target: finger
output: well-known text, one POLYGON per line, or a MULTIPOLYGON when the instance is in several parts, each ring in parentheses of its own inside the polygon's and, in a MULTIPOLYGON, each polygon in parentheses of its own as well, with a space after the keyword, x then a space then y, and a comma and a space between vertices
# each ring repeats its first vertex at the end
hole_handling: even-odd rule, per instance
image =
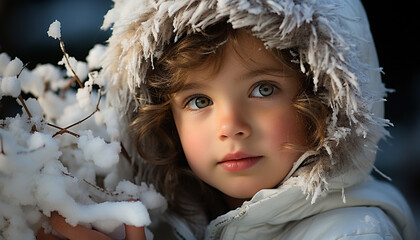
POLYGON ((146 240, 145 232, 144 227, 138 227, 125 225, 126 240, 146 240))
POLYGON ((40 228, 42 229, 39 229, 36 235, 36 239, 39 240, 59 240, 59 238, 50 233, 46 234, 44 228, 40 228))
POLYGON ((58 212, 53 212, 50 219, 52 227, 60 234, 69 239, 80 240, 93 240, 91 239, 100 240, 111 240, 111 238, 110 238, 104 234, 94 230, 89 229, 80 225, 74 226, 74 227, 67 223, 64 218, 57 213, 58 212))
MULTIPOLYGON (((126 236, 125 240, 146 240, 145 232, 144 227, 137 227, 129 225, 123 225, 125 226, 125 230, 126 236)), ((129 202, 135 202, 139 200, 134 199, 130 199, 129 202)))

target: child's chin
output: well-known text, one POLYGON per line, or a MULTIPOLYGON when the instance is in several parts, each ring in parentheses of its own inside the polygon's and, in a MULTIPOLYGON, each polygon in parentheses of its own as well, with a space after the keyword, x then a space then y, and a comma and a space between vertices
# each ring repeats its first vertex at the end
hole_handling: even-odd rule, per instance
POLYGON ((260 189, 254 191, 250 191, 247 189, 248 191, 228 191, 227 193, 225 192, 226 195, 232 198, 239 199, 247 200, 248 199, 252 198, 260 189))

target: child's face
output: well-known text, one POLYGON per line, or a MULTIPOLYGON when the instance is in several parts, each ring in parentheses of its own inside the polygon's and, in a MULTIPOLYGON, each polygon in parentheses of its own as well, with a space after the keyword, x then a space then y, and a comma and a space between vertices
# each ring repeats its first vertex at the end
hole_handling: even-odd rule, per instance
POLYGON ((293 100, 299 90, 300 78, 298 74, 284 66, 271 55, 264 47, 261 41, 244 32, 240 31, 238 37, 238 44, 235 50, 230 43, 226 46, 225 53, 222 57, 221 66, 215 74, 212 67, 202 67, 189 72, 186 86, 173 97, 172 110, 176 125, 186 158, 192 170, 200 179, 229 196, 235 198, 249 198, 262 189, 272 188, 279 184, 289 171, 301 153, 284 147, 286 143, 305 145, 305 127, 292 104, 293 100))

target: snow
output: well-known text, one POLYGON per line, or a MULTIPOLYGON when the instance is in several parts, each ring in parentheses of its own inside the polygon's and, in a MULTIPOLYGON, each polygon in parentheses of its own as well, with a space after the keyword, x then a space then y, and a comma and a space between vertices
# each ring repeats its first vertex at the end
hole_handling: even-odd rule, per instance
POLYGON ((117 140, 121 139, 120 138, 119 130, 119 121, 118 123, 119 117, 116 109, 112 107, 105 108, 107 109, 102 110, 98 113, 98 117, 102 119, 99 120, 103 121, 106 126, 106 129, 110 139, 117 140))
POLYGON ((19 72, 20 72, 23 67, 23 64, 21 60, 17 58, 15 58, 7 64, 5 69, 3 73, 3 76, 17 76, 19 72))
POLYGON ((17 97, 18 97, 21 91, 20 82, 16 76, 12 77, 4 77, 1 82, 1 87, 2 95, 11 96, 16 98, 17 97))
POLYGON ((73 69, 80 80, 82 80, 86 79, 89 72, 88 66, 86 63, 77 61, 74 57, 70 57, 67 55, 68 60, 69 62, 68 63, 65 56, 63 56, 62 60, 58 62, 59 65, 63 65, 66 67, 67 71, 67 75, 71 77, 74 77, 73 70, 72 72, 73 69))
POLYGON ((118 154, 120 153, 121 149, 119 142, 115 142, 107 143, 101 138, 93 136, 92 131, 87 130, 80 133, 80 137, 78 139, 78 146, 83 152, 84 156, 86 160, 92 160, 96 166, 103 168, 110 168, 118 162, 119 158, 118 154))
MULTIPOLYGON (((65 217, 67 222, 73 225, 80 224, 94 227, 117 239, 124 239, 122 224, 138 226, 146 226, 150 224, 150 214, 161 214, 167 207, 167 201, 154 188, 143 183, 133 184, 131 160, 125 159, 121 153, 119 118, 116 109, 105 105, 107 78, 96 72, 89 73, 89 69, 100 69, 100 59, 105 50, 105 46, 95 46, 90 53, 86 63, 67 56, 72 67, 81 80, 88 78, 83 88, 63 90, 74 76, 65 59, 59 63, 65 67, 48 64, 37 65, 33 70, 23 69, 23 62, 17 58, 12 60, 6 53, 0 53, 0 97, 4 95, 16 98, 22 90, 30 96, 22 102, 17 100, 22 108, 22 113, 15 116, 0 120, 0 239, 35 239, 35 234, 41 226, 51 231, 48 218, 53 210, 65 217), (103 88, 101 102, 95 84, 103 88), (68 127, 67 132, 59 130, 68 127), (100 110, 95 111, 97 103, 100 110)), ((54 38, 60 38, 60 23, 56 20, 50 27, 48 35, 54 38)), ((146 229, 148 239, 153 235, 146 229)))
POLYGON ((91 88, 87 87, 83 88, 79 88, 77 91, 76 97, 78 101, 80 108, 87 110, 93 111, 95 108, 95 104, 97 100, 92 97, 91 92, 91 88))
POLYGON ((105 46, 100 44, 96 44, 89 52, 89 53, 86 59, 88 63, 88 66, 90 70, 100 68, 101 66, 102 57, 105 52, 106 48, 105 46))
POLYGON ((27 93, 32 92, 30 93, 37 97, 44 95, 44 91, 45 85, 41 77, 41 76, 26 69, 23 69, 20 75, 19 74, 19 79, 21 83, 21 87, 23 92, 27 93))
POLYGON ((0 72, 4 72, 4 71, 8 64, 11 60, 10 55, 9 57, 7 53, 0 53, 0 72))
MULTIPOLYGON (((43 116, 43 110, 37 99, 33 98, 29 98, 25 100, 24 101, 32 116, 32 118, 42 118, 43 116)), ((29 117, 24 109, 22 109, 23 114, 21 115, 28 118, 29 117)))
POLYGON ((59 21, 55 20, 49 27, 49 29, 47 33, 49 37, 51 37, 55 39, 60 39, 61 37, 61 23, 59 21))
POLYGON ((52 91, 56 91, 64 87, 67 83, 66 79, 64 81, 64 76, 63 71, 62 71, 51 64, 39 64, 31 72, 35 74, 41 78, 45 84, 49 84, 52 91))
POLYGON ((49 118, 48 120, 54 120, 58 118, 63 114, 63 110, 66 106, 66 102, 58 96, 52 92, 48 91, 43 96, 38 98, 38 101, 41 107, 49 118))

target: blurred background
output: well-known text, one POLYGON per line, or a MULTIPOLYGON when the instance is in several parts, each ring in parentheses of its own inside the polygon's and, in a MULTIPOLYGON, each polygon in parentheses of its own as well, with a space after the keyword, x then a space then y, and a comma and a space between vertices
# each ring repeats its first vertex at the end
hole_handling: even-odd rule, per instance
MULTIPOLYGON (((419 228, 420 223, 420 106, 420 45, 417 37, 420 24, 416 7, 411 3, 398 4, 394 1, 373 1, 363 0, 370 23, 371 29, 376 45, 380 64, 384 71, 383 80, 388 88, 395 89, 396 92, 389 94, 386 104, 386 116, 395 126, 389 129, 392 137, 385 141, 381 141, 376 164, 377 168, 388 176, 392 178, 392 183, 399 188, 408 201, 415 215, 419 228)), ((100 30, 104 15, 113 4, 111 0, 0 0, 0 52, 7 52, 12 58, 18 57, 25 63, 29 62, 28 68, 32 69, 39 63, 56 63, 61 60, 62 56, 58 41, 47 36, 48 27, 55 20, 61 21, 62 38, 69 54, 79 60, 84 60, 95 43, 105 43, 111 32, 100 30)), ((0 119, 7 115, 13 116, 17 113, 16 100, 9 98, 3 98, 0 102, 0 119)))

